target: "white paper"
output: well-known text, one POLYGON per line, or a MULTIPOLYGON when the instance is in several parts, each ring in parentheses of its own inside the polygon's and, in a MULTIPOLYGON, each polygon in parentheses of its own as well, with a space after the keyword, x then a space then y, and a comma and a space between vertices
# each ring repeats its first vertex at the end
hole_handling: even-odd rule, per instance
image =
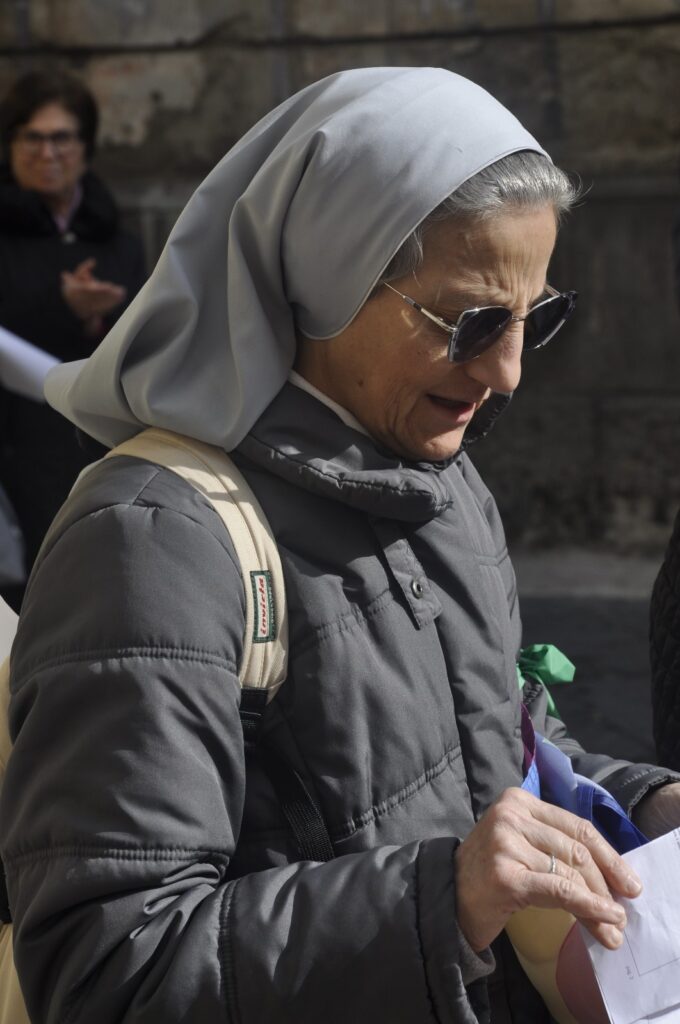
POLYGON ((10 608, 2 598, 0 598, 0 664, 9 655, 16 631, 17 627, 18 617, 14 611, 10 608))
POLYGON ((39 402, 44 402, 43 386, 45 378, 49 370, 60 362, 57 358, 13 334, 0 326, 0 383, 7 389, 39 402))
POLYGON ((680 1006, 676 1006, 669 1010, 666 1010, 648 1017, 642 1018, 638 1024, 680 1024, 680 1006))
POLYGON ((611 1021, 615 1024, 630 1024, 651 1019, 654 1024, 680 1024, 680 828, 646 845, 623 856, 640 878, 643 885, 643 893, 636 900, 620 899, 628 919, 622 945, 615 951, 607 950, 582 928, 582 932, 611 1021))

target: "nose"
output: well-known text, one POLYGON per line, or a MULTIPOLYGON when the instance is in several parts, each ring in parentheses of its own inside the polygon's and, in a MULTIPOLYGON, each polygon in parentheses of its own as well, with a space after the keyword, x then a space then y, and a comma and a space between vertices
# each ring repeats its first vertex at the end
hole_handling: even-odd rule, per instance
POLYGON ((59 156, 59 152, 57 144, 51 137, 45 137, 40 140, 37 149, 38 155, 42 158, 46 157, 51 158, 59 156))
POLYGON ((506 394, 512 392, 518 387, 521 377, 521 360, 523 345, 523 323, 519 322, 508 328, 497 342, 476 358, 463 365, 468 376, 492 391, 506 394))

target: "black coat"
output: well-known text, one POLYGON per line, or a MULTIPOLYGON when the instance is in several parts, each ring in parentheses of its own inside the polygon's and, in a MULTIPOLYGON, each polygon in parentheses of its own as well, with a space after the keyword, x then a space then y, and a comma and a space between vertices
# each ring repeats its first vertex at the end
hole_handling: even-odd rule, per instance
MULTIPOLYGON (((95 175, 88 171, 82 179, 83 197, 66 233, 61 235, 49 211, 36 193, 19 188, 6 167, 0 169, 0 325, 64 361, 87 357, 99 341, 85 334, 83 325, 61 297, 61 272, 74 270, 85 258, 96 259, 95 276, 127 287, 126 301, 105 319, 105 328, 111 326, 143 283, 145 275, 142 249, 139 240, 120 229, 117 207, 109 191, 95 175)), ((78 472, 89 459, 78 446, 73 426, 50 408, 0 389, 0 479, 14 506, 25 537, 27 564, 31 565, 46 529, 64 500, 78 472)))
POLYGON ((663 564, 657 577, 652 594, 650 614, 650 657, 652 677, 652 695, 654 735, 659 761, 671 767, 680 768, 680 514, 678 514, 663 564))

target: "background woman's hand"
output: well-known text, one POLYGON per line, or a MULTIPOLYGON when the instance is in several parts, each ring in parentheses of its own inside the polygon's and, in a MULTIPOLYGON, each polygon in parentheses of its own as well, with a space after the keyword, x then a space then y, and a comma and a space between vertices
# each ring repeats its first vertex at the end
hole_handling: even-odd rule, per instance
POLYGON ((623 908, 611 897, 612 892, 632 899, 641 891, 639 879, 589 822, 543 802, 520 789, 508 790, 491 806, 455 853, 455 868, 459 927, 473 950, 481 951, 499 934, 512 914, 528 906, 563 909, 571 913, 606 947, 615 948, 620 945, 626 920, 623 908), (555 873, 550 873, 551 855, 555 856, 555 873))
POLYGON ((103 316, 115 309, 125 299, 126 289, 119 285, 96 278, 92 272, 97 262, 93 259, 87 259, 79 264, 73 272, 63 271, 61 277, 61 289, 63 298, 77 317, 86 322, 103 316))

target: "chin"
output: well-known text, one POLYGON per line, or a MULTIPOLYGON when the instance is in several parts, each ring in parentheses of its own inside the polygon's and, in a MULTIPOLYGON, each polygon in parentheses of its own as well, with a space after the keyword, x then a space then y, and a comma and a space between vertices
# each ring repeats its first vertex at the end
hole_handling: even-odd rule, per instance
POLYGON ((418 444, 404 445, 399 453, 410 461, 435 463, 449 460, 456 455, 460 448, 463 440, 463 434, 457 439, 439 439, 428 441, 424 441, 418 444))
POLYGON ((456 455, 460 448, 465 434, 465 429, 459 429, 452 431, 428 436, 427 432, 416 433, 405 430, 401 432, 386 432, 371 431, 371 435, 378 444, 383 446, 400 458, 412 462, 427 462, 436 463, 446 461, 456 455))
POLYGON ((465 430, 458 430, 453 432, 423 440, 413 447, 418 461, 439 462, 449 460, 458 453, 463 441, 465 430))

